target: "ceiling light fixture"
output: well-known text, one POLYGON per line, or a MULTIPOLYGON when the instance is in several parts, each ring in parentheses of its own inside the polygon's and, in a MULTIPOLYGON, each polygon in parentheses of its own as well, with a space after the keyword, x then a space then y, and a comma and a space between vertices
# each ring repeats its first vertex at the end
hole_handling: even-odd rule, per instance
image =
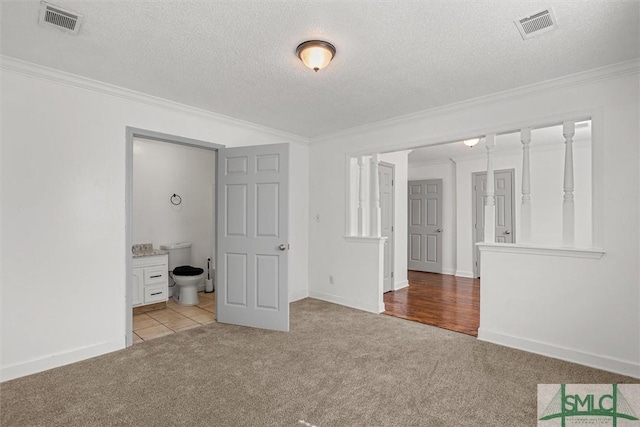
POLYGON ((316 72, 324 68, 328 65, 335 55, 336 51, 335 47, 331 44, 325 41, 317 40, 310 40, 302 43, 297 47, 296 52, 297 55, 308 68, 312 69, 316 72))
POLYGON ((480 138, 471 138, 473 139, 464 140, 463 143, 470 148, 476 145, 480 140, 480 138))

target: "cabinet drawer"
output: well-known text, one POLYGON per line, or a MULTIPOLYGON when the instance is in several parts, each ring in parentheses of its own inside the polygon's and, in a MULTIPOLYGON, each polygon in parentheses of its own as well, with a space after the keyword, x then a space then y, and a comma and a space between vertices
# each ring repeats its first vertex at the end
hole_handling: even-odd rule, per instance
POLYGON ((152 286, 144 287, 144 303, 146 304, 155 302, 166 301, 167 299, 167 285, 162 285, 160 286, 152 286))
POLYGON ((158 267, 152 267, 144 269, 144 284, 147 285, 157 283, 167 283, 167 270, 165 266, 160 266, 158 267))

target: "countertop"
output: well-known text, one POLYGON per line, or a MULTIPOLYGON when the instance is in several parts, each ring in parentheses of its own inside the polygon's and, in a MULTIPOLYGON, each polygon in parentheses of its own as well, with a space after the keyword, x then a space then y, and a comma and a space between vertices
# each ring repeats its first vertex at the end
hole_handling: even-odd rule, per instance
POLYGON ((169 251, 160 249, 154 249, 151 243, 147 243, 143 244, 133 244, 132 249, 133 258, 154 256, 167 255, 169 251))
POLYGON ((154 249, 150 251, 133 252, 133 258, 144 257, 152 256, 167 255, 169 251, 158 249, 154 249))

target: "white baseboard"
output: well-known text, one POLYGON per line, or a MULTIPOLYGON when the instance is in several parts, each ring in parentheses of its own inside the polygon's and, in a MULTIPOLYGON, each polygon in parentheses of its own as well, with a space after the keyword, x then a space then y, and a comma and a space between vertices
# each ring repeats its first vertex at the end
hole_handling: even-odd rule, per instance
POLYGON ((342 297, 338 296, 315 291, 309 291, 309 297, 333 303, 346 306, 352 308, 377 314, 381 313, 379 304, 377 301, 373 302, 366 302, 342 297))
POLYGON ((77 362, 125 348, 124 334, 121 340, 107 342, 72 350, 66 352, 55 354, 32 360, 2 367, 0 370, 0 382, 2 382, 29 375, 77 362))
POLYGON ((455 272, 455 276, 460 277, 470 278, 474 278, 474 274, 473 272, 458 270, 455 272))
POLYGON ((291 291, 290 290, 289 297, 289 303, 293 302, 309 297, 309 294, 308 289, 299 289, 291 291))
POLYGON ((409 286, 409 284, 408 280, 404 280, 397 282, 394 285, 394 289, 392 290, 396 291, 404 288, 409 286))
POLYGON ((591 367, 629 376, 636 378, 640 378, 640 363, 626 361, 605 356, 598 355, 564 347, 532 340, 525 339, 495 332, 490 331, 480 328, 478 332, 478 339, 484 341, 533 353, 591 367))
POLYGON ((456 271, 453 269, 443 269, 442 272, 442 274, 451 275, 455 275, 456 271))

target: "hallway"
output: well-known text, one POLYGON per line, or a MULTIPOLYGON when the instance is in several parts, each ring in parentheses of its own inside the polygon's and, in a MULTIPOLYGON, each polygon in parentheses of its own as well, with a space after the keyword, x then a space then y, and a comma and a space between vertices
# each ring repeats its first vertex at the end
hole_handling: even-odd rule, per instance
POLYGON ((479 324, 480 280, 433 273, 428 273, 409 270, 408 275, 410 286, 401 290, 384 293, 385 314, 434 326, 458 332, 477 337, 479 324))

